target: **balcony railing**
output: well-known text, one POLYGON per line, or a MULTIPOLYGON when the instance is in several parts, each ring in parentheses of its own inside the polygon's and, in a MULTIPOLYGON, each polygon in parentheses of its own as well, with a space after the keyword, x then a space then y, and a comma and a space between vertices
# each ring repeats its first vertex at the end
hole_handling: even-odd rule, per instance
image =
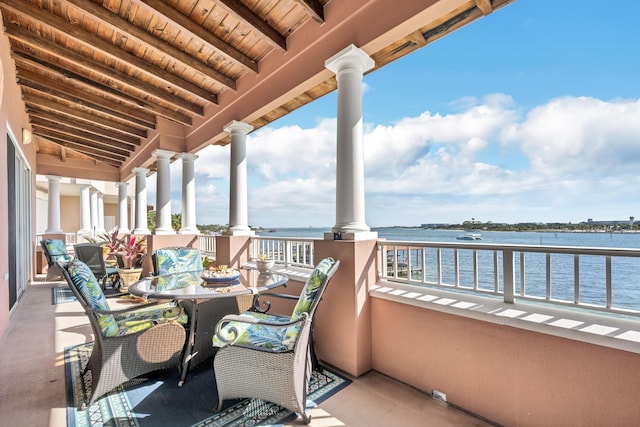
POLYGON ((216 259, 216 235, 198 235, 198 246, 201 252, 205 255, 211 258, 216 259))
POLYGON ((263 236, 255 236, 251 238, 251 255, 252 259, 258 259, 259 255, 263 255, 268 258, 275 260, 277 264, 281 264, 288 267, 295 266, 293 267, 313 268, 315 264, 314 259, 314 239, 308 238, 301 238, 283 237, 271 238, 263 236))
POLYGON ((443 243, 379 241, 378 274, 381 279, 479 294, 500 296, 507 304, 519 299, 624 314, 640 316, 640 250, 630 249, 520 245, 499 245, 479 243, 443 243))

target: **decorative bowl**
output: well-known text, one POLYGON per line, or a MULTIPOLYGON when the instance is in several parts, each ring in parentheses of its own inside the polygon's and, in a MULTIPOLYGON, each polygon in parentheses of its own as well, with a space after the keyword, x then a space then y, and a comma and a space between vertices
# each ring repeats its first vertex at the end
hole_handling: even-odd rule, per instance
POLYGON ((237 280, 240 276, 240 272, 234 269, 230 269, 223 271, 216 271, 206 270, 201 274, 201 278, 208 284, 216 283, 223 284, 228 284, 237 280))

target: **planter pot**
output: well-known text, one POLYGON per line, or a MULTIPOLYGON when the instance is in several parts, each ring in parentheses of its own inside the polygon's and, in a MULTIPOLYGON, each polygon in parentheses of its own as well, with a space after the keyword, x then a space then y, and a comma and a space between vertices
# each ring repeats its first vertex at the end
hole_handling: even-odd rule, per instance
POLYGON ((268 273, 274 265, 275 261, 273 260, 257 260, 256 263, 257 268, 260 273, 268 273))
POLYGON ((139 280, 142 272, 142 268, 133 268, 129 269, 119 269, 118 273, 120 280, 120 292, 127 292, 129 286, 135 282, 139 280))

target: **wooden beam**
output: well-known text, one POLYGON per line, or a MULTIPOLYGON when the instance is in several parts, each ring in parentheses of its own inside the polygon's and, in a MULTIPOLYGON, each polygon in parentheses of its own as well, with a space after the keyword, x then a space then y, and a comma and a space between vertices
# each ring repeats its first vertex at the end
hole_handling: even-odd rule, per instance
POLYGON ((207 77, 215 80, 227 87, 234 90, 236 89, 236 81, 206 65, 182 51, 167 43, 155 37, 149 33, 103 7, 89 0, 64 0, 82 11, 93 16, 96 20, 100 20, 105 24, 129 38, 134 38, 140 43, 149 47, 161 53, 170 55, 179 62, 197 71, 207 77))
MULTIPOLYGON (((62 133, 66 133, 73 137, 87 142, 88 144, 93 145, 97 144, 115 152, 127 153, 135 150, 137 144, 120 139, 121 140, 116 140, 80 130, 76 127, 58 123, 54 123, 50 120, 47 120, 47 125, 40 119, 38 123, 42 128, 46 125, 48 129, 54 130, 62 133)), ((32 108, 37 111, 46 112, 47 108, 37 103, 39 101, 30 96, 24 98, 30 112, 32 108)), ((56 106, 54 106, 49 110, 54 110, 56 106)))
MULTIPOLYGON (((144 108, 156 114, 184 124, 191 125, 191 117, 163 106, 157 105, 146 100, 142 101, 131 96, 113 91, 108 88, 94 82, 86 81, 86 79, 75 78, 71 75, 50 69, 37 62, 28 62, 27 59, 20 56, 14 55, 13 57, 17 65, 23 64, 27 64, 49 73, 56 74, 61 81, 67 81, 75 87, 84 90, 88 89, 93 92, 98 92, 110 98, 115 98, 129 105, 140 108, 144 108)), ((40 82, 46 82, 48 78, 41 76, 40 82)), ((23 71, 21 70, 18 75, 18 79, 23 71)))
POLYGON ((491 0, 474 0, 475 3, 478 9, 480 9, 485 16, 488 15, 493 12, 493 7, 491 3, 491 0))
POLYGON ((0 8, 11 10, 19 15, 30 17, 61 34, 72 39, 88 49, 98 51, 118 62, 124 62, 128 65, 149 76, 164 82, 162 87, 167 89, 169 94, 177 95, 180 90, 187 92, 199 97, 208 102, 216 102, 216 95, 196 85, 168 72, 129 53, 78 26, 71 24, 67 21, 37 7, 26 1, 20 0, 3 0, 0 8))
POLYGON ((152 9, 155 14, 160 14, 173 22, 211 46, 222 54, 228 60, 240 65, 253 71, 258 73, 258 63, 235 48, 217 37, 215 34, 210 33, 202 27, 198 25, 189 18, 185 16, 169 5, 162 0, 130 0, 134 3, 141 4, 145 4, 152 9))
POLYGON ((317 22, 322 23, 324 22, 324 10, 322 5, 316 0, 293 0, 298 4, 304 9, 307 14, 317 22))
POLYGON ((109 115, 131 125, 146 129, 150 128, 155 129, 156 123, 156 117, 143 111, 136 107, 130 107, 118 102, 114 100, 109 101, 101 97, 76 88, 70 85, 64 85, 57 81, 51 79, 47 79, 43 76, 32 71, 19 68, 16 70, 18 83, 24 88, 29 88, 69 102, 83 105, 107 115, 109 115))
MULTIPOLYGON (((38 62, 48 68, 56 69, 67 78, 70 74, 74 73, 69 66, 53 65, 41 59, 37 59, 32 56, 40 51, 58 58, 61 62, 80 67, 83 71, 82 77, 91 81, 95 81, 90 77, 93 72, 106 80, 112 82, 109 86, 110 90, 122 92, 130 94, 122 89, 126 87, 150 96, 160 101, 169 102, 179 108, 199 115, 203 115, 203 108, 193 103, 178 97, 172 97, 168 99, 167 92, 153 85, 132 79, 128 74, 90 60, 80 54, 64 49, 58 45, 41 37, 30 31, 16 26, 7 27, 7 34, 11 39, 18 40, 36 50, 34 51, 14 48, 14 53, 19 52, 26 59, 38 62)), ((135 98, 144 102, 149 102, 144 96, 140 95, 135 98)))
POLYGON ((284 52, 287 48, 286 43, 286 38, 273 28, 258 15, 238 0, 218 0, 216 4, 224 9, 230 14, 243 22, 257 32, 273 46, 284 52))
MULTIPOLYGON (((106 137, 95 135, 89 132, 83 131, 73 127, 62 124, 50 122, 46 123, 36 120, 41 128, 45 128, 67 135, 77 141, 82 141, 88 145, 94 147, 102 147, 106 150, 118 154, 126 155, 135 150, 136 146, 127 142, 121 141, 116 141, 106 137)), ((29 99, 24 100, 29 103, 29 99)))
POLYGON ((82 120, 70 120, 67 116, 50 111, 48 112, 40 110, 30 109, 29 114, 30 121, 34 122, 38 121, 39 122, 46 121, 59 126, 67 126, 74 129, 87 132, 117 141, 125 142, 136 146, 140 145, 140 139, 125 133, 108 129, 101 127, 102 123, 96 122, 85 122, 82 120))
MULTIPOLYGON (((59 139, 54 136, 49 135, 44 131, 34 129, 34 134, 52 143, 59 145, 62 149, 66 148, 82 154, 94 160, 98 160, 116 167, 119 168, 124 160, 120 161, 115 159, 107 153, 105 153, 99 150, 95 150, 82 144, 76 142, 59 139)), ((66 153, 64 158, 66 160, 66 153)))

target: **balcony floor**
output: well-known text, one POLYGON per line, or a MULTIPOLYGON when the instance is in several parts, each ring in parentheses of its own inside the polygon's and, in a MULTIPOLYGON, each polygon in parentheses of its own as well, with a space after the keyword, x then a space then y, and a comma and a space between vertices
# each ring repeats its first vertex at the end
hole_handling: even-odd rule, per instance
MULTIPOLYGON (((11 327, 0 343, 0 412, 2 420, 0 424, 9 426, 62 427, 67 425, 66 410, 64 362, 63 352, 65 347, 92 341, 92 333, 85 314, 78 303, 51 305, 51 288, 64 282, 44 282, 41 276, 29 287, 19 304, 12 313, 11 327)), ((433 399, 414 389, 372 370, 365 375, 355 379, 352 384, 324 402, 312 412, 313 418, 311 425, 327 427, 340 426, 490 426, 481 420, 433 399)))

